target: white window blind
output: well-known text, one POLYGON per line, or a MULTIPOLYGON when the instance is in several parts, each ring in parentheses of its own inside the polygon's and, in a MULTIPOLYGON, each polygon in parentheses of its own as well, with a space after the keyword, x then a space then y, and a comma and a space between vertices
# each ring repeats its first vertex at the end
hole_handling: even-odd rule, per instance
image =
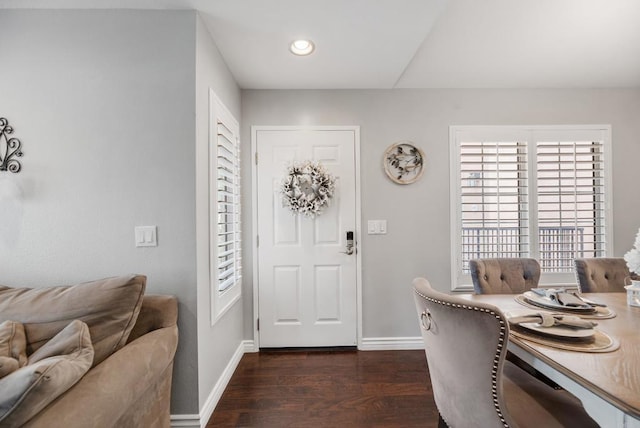
POLYGON ((216 194, 217 216, 217 269, 218 291, 223 292, 240 281, 241 277, 240 190, 240 177, 239 150, 237 138, 233 133, 222 121, 217 120, 217 190, 216 194))
POLYGON ((539 227, 539 258, 543 272, 573 272, 574 266, 573 259, 579 257, 603 257, 606 252, 605 229, 605 191, 604 146, 602 141, 538 141, 537 146, 536 166, 537 170, 537 215, 539 227))
POLYGON ((542 284, 574 283, 574 258, 606 256, 611 243, 608 184, 610 175, 610 128, 605 126, 581 127, 506 127, 451 127, 452 212, 455 220, 452 224, 452 271, 455 279, 453 288, 470 286, 469 260, 476 258, 517 257, 532 257, 539 260, 542 268, 542 284))
POLYGON ((463 270, 468 272, 468 261, 475 258, 504 257, 526 257, 529 253, 528 192, 527 181, 527 144, 522 142, 486 141, 465 141, 460 143, 460 199, 462 252, 463 270))
POLYGON ((209 177, 208 190, 209 207, 207 212, 209 237, 208 260, 211 312, 211 325, 215 324, 227 310, 240 300, 242 286, 241 217, 240 147, 239 132, 239 123, 211 89, 209 95, 209 116, 208 173, 209 177))

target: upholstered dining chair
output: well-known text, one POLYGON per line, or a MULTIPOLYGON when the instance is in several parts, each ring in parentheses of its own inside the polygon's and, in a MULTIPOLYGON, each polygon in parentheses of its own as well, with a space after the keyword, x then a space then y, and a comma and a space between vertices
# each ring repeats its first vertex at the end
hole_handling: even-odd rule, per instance
POLYGON ((581 292, 624 292, 625 278, 631 275, 624 258, 579 258, 574 260, 576 277, 581 292))
POLYGON ((478 294, 519 294, 529 290, 538 286, 541 271, 539 262, 535 259, 531 258, 486 258, 484 259, 474 259, 469 261, 469 265, 474 291, 478 294))
MULTIPOLYGON (((539 262, 532 258, 489 258, 470 260, 469 264, 475 294, 519 294, 538 286, 541 270, 539 262)), ((549 386, 558 389, 562 389, 557 384, 511 352, 507 352, 506 359, 545 383, 549 386)))
POLYGON ((505 360, 510 327, 504 315, 497 307, 484 303, 470 301, 434 290, 425 278, 416 278, 413 282, 414 298, 423 339, 434 399, 440 415, 440 425, 452 428, 531 427, 594 427, 598 426, 587 414, 578 399, 563 390, 554 390, 505 360))

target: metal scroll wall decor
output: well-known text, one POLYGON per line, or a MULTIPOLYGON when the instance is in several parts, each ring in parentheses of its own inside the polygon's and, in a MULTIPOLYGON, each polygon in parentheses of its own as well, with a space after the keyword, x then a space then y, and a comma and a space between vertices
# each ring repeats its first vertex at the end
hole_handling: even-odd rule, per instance
POLYGON ((400 141, 388 147, 383 156, 383 163, 384 169, 388 177, 397 184, 409 184, 418 180, 422 175, 424 171, 424 164, 425 156, 422 150, 409 141, 400 141))
POLYGON ((8 123, 8 119, 0 117, 0 171, 9 171, 13 173, 18 173, 21 169, 21 163, 15 158, 23 155, 21 148, 22 143, 16 138, 9 138, 9 135, 13 133, 13 128, 8 123))

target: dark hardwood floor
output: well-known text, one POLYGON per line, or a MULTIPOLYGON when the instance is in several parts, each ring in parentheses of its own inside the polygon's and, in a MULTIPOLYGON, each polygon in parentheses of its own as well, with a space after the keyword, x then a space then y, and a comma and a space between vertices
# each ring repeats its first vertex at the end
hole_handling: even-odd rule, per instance
POLYGON ((391 351, 316 350, 312 351, 264 351, 244 355, 206 427, 303 427, 307 428, 326 427, 411 427, 435 428, 438 424, 438 415, 428 378, 424 351, 391 351))

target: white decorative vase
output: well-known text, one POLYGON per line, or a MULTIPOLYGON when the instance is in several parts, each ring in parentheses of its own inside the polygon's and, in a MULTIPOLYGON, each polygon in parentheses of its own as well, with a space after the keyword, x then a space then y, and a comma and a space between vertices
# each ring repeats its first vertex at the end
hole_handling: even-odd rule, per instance
POLYGON ((631 280, 630 278, 626 278, 625 281, 625 288, 627 292, 627 301, 628 305, 633 306, 640 307, 640 280, 631 280))

